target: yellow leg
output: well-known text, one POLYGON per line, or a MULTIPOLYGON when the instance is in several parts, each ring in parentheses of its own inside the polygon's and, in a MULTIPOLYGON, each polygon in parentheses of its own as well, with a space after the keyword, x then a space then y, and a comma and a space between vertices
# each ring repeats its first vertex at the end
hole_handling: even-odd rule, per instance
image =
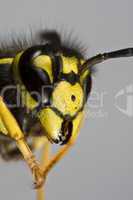
MULTIPOLYGON (((42 153, 41 158, 41 166, 44 168, 47 164, 50 158, 51 148, 51 144, 47 139, 46 137, 46 140, 44 144, 43 149, 41 155, 42 153)), ((40 187, 37 191, 37 200, 45 200, 46 199, 45 194, 45 185, 43 189, 43 187, 44 186, 40 187)))
MULTIPOLYGON (((69 142, 50 160, 46 166, 42 169, 36 160, 28 145, 27 144, 23 134, 17 122, 14 117, 9 110, 6 105, 3 101, 2 97, 0 97, 0 116, 8 132, 8 135, 17 142, 16 143, 16 144, 21 152, 25 160, 29 166, 31 170, 35 180, 35 188, 40 188, 43 184, 44 180, 45 180, 48 173, 54 166, 57 162, 59 162, 62 157, 67 153, 69 149, 74 143, 75 142, 78 135, 78 131, 74 131, 74 132, 69 142)), ((48 152, 47 150, 46 153, 48 152)), ((44 157, 46 159, 44 155, 44 157)), ((40 198, 39 200, 41 200, 40 198)), ((41 193, 40 194, 41 196, 41 193)))
POLYGON ((28 145, 27 144, 23 134, 17 122, 14 117, 9 110, 3 100, 1 96, 0 99, 0 116, 8 132, 9 137, 10 137, 16 141, 16 144, 21 152, 25 160, 29 166, 31 170, 35 180, 36 187, 40 187, 43 183, 43 174, 39 164, 38 163, 35 158, 28 145))
MULTIPOLYGON (((51 144, 47 139, 47 141, 44 146, 43 149, 41 163, 44 170, 43 171, 43 175, 46 182, 46 178, 49 172, 54 166, 57 162, 59 162, 61 158, 63 158, 70 148, 75 142, 78 135, 77 131, 76 133, 71 139, 68 144, 63 147, 63 148, 59 150, 57 154, 50 160, 50 156, 51 144)), ((45 187, 43 190, 43 187, 40 187, 37 191, 37 200, 45 200, 45 187)))

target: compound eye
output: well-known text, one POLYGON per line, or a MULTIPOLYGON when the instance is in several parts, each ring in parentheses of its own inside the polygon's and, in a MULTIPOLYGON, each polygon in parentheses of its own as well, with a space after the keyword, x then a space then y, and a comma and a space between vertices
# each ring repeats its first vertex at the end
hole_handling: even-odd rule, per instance
POLYGON ((92 79, 90 74, 86 75, 86 76, 83 81, 82 83, 85 97, 85 100, 86 102, 90 94, 92 86, 92 79))
POLYGON ((43 69, 36 67, 36 66, 33 61, 35 57, 35 56, 38 57, 37 54, 41 53, 39 51, 35 51, 35 49, 29 49, 20 57, 19 64, 19 71, 21 79, 26 88, 33 98, 34 99, 37 101, 38 101, 38 97, 41 97, 42 93, 42 87, 47 86, 45 85, 50 85, 51 83, 49 76, 49 74, 43 69))
POLYGON ((53 80, 52 67, 52 60, 50 56, 46 55, 39 55, 41 56, 37 56, 37 57, 33 59, 33 63, 35 67, 35 68, 42 69, 46 72, 47 72, 48 75, 52 84, 53 80))

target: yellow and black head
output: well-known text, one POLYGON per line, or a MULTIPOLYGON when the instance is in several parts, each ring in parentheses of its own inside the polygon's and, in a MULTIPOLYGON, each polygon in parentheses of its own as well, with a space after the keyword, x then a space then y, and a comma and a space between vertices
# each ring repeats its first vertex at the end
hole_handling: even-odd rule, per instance
MULTIPOLYGON (((91 89, 91 77, 93 66, 110 58, 128 57, 133 56, 133 48, 129 48, 101 54, 95 56, 88 59, 85 59, 79 48, 75 43, 63 42, 62 41, 58 33, 54 31, 49 32, 44 32, 40 34, 41 38, 41 43, 31 45, 22 49, 16 53, 16 51, 11 52, 12 59, 10 59, 11 63, 4 65, 0 74, 0 90, 6 85, 12 84, 17 84, 23 86, 24 90, 21 91, 21 100, 25 107, 19 107, 11 110, 13 114, 21 126, 22 130, 26 133, 32 132, 28 131, 28 127, 37 123, 44 129, 50 141, 61 144, 66 144, 72 136, 76 136, 83 117, 83 110, 91 89), (18 55, 14 56, 14 52, 18 55), (26 110, 28 107, 28 115, 26 110), (7 70, 9 75, 7 77, 7 70)), ((10 91, 5 97, 7 97, 6 103, 14 103, 14 98, 16 97, 16 93, 10 91)), ((6 57, 10 54, 8 50, 6 57)))
MULTIPOLYGON (((62 144, 66 144, 74 133, 78 131, 80 123, 82 118, 84 105, 90 92, 91 86, 91 72, 89 69, 84 73, 80 74, 80 68, 83 62, 84 64, 84 59, 81 53, 75 48, 69 47, 61 43, 61 40, 59 36, 56 32, 51 32, 42 35, 47 39, 47 44, 33 46, 24 51, 17 56, 14 62, 14 66, 16 66, 21 82, 24 86, 29 96, 29 101, 33 103, 31 110, 34 115, 38 118, 50 141, 62 144)), ((30 107, 29 102, 25 105, 30 107)))

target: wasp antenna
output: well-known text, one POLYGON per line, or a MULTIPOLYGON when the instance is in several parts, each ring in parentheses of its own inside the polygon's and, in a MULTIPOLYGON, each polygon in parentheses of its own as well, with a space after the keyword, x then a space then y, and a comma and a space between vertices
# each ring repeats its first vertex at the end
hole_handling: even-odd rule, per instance
POLYGON ((127 49, 123 49, 111 52, 106 53, 103 55, 107 58, 105 59, 112 58, 127 57, 129 57, 133 56, 133 48, 125 48, 127 49))
POLYGON ((105 53, 101 54, 99 54, 86 60, 80 68, 79 70, 81 75, 83 73, 89 68, 92 67, 92 66, 105 61, 105 60, 114 58, 127 57, 132 57, 133 55, 133 48, 125 48, 127 49, 123 49, 115 51, 105 53))

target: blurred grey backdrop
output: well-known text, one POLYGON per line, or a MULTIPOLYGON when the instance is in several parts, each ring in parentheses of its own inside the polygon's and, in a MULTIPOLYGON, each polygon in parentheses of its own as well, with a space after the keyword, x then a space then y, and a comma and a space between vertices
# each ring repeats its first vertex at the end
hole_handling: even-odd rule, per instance
MULTIPOLYGON (((46 192, 47 200, 87 199, 94 200, 129 200, 133 199, 133 111, 133 58, 122 58, 124 59, 111 60, 99 65, 93 81, 93 91, 86 109, 86 116, 84 124, 81 130, 76 144, 69 153, 52 171, 49 175, 47 183, 46 192)), ((88 47, 88 56, 96 55, 96 53, 118 49, 133 46, 133 0, 78 0, 80 1, 73 0, 16 0, 12 1, 4 0, 0 0, 0 40, 6 38, 10 39, 10 35, 17 33, 17 35, 27 32, 32 26, 32 30, 37 30, 41 28, 56 28, 67 32, 71 32, 88 47)), ((0 166, 0 199, 9 200, 7 199, 20 200, 26 199, 31 200, 35 200, 35 192, 32 188, 32 179, 27 167, 23 162, 15 163, 16 162, 6 163, 1 161, 0 166)))

